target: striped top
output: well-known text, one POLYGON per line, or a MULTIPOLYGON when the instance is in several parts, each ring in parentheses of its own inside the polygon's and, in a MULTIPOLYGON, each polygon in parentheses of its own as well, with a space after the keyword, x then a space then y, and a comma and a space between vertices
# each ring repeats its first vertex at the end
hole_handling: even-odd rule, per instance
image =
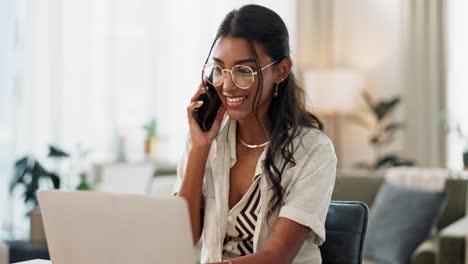
POLYGON ((227 219, 227 231, 224 239, 223 248, 223 259, 229 259, 254 253, 253 241, 254 233, 260 208, 260 192, 259 183, 260 175, 255 176, 252 184, 246 193, 236 205, 229 211, 227 219))

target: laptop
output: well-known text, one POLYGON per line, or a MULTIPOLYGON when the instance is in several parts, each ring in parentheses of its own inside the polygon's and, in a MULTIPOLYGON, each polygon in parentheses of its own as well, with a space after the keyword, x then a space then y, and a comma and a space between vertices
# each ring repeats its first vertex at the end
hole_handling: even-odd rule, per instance
POLYGON ((187 204, 182 198, 174 197, 154 197, 138 195, 101 193, 86 191, 70 192, 53 190, 55 191, 39 191, 39 201, 50 255, 53 264, 126 264, 130 263, 149 264, 163 263, 168 264, 195 264, 195 257, 187 204))

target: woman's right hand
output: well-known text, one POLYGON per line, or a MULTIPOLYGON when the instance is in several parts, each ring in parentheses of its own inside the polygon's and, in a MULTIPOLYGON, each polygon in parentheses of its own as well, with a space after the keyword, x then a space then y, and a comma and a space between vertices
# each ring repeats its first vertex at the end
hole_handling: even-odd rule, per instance
POLYGON ((204 82, 200 84, 199 88, 195 94, 191 99, 191 101, 187 109, 187 115, 189 124, 189 128, 192 148, 199 149, 205 149, 209 151, 212 143, 217 136, 219 132, 221 124, 225 111, 226 111, 224 105, 221 105, 212 126, 210 130, 206 132, 202 130, 193 115, 193 110, 202 106, 203 102, 197 100, 201 94, 207 93, 208 89, 205 85, 207 81, 205 77, 204 82))

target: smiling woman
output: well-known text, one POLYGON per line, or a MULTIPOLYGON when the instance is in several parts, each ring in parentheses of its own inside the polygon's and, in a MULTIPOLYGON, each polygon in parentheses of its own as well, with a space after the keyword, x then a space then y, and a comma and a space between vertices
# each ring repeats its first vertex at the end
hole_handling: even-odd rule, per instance
POLYGON ((319 119, 305 109, 304 91, 296 82, 294 75, 291 71, 292 65, 290 54, 288 30, 280 17, 270 9, 256 5, 246 5, 227 14, 219 28, 203 69, 204 79, 187 108, 187 116, 189 123, 189 136, 184 154, 178 166, 178 181, 173 191, 188 201, 192 227, 194 244, 202 237, 203 243, 202 262, 257 263, 322 263, 318 246, 325 241, 325 220, 335 180, 336 166, 336 157, 332 143, 322 131, 323 126, 319 119), (206 132, 202 130, 192 114, 194 110, 205 106, 209 101, 199 101, 199 96, 206 93, 213 88, 223 103, 216 114, 216 118, 210 130, 206 132))
MULTIPOLYGON (((115 160, 122 132, 125 131, 125 149, 129 162, 139 162, 144 158, 143 147, 144 137, 141 125, 153 116, 158 121, 160 140, 158 147, 158 161, 173 164, 179 159, 188 123, 179 121, 185 117, 185 104, 199 78, 199 72, 219 22, 227 11, 238 5, 238 1, 226 0, 185 0, 163 1, 129 0, 77 1, 57 0, 49 1, 5 0, 0 5, 0 123, 0 138, 8 144, 0 146, 0 151, 5 155, 0 167, 0 187, 6 190, 13 162, 18 156, 28 153, 42 160, 47 156, 47 144, 56 143, 67 149, 74 149, 77 143, 93 150, 88 159, 93 163, 109 162, 115 160)), ((15 209, 13 214, 5 205, 8 191, 0 191, 0 221, 3 215, 6 220, 0 223, 5 228, 10 222, 15 224, 14 231, 19 234, 26 233, 29 222, 25 216, 24 202, 14 197, 10 205, 15 209)), ((293 27, 295 19, 295 3, 278 0, 250 0, 250 2, 265 2, 280 12, 293 27)))

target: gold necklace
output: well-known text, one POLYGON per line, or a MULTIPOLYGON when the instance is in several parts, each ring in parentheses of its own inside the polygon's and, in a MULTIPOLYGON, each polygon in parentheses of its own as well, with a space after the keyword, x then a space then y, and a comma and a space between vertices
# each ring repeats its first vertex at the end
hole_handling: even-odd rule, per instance
POLYGON ((253 148, 251 149, 263 147, 267 145, 269 142, 268 140, 267 142, 257 145, 251 145, 246 143, 239 137, 237 137, 241 143, 243 145, 248 148, 253 148))
POLYGON ((256 156, 262 153, 265 150, 261 150, 257 152, 251 154, 249 153, 241 153, 243 152, 239 150, 241 149, 237 149, 237 151, 236 151, 239 156, 243 158, 248 159, 254 156, 256 156))

